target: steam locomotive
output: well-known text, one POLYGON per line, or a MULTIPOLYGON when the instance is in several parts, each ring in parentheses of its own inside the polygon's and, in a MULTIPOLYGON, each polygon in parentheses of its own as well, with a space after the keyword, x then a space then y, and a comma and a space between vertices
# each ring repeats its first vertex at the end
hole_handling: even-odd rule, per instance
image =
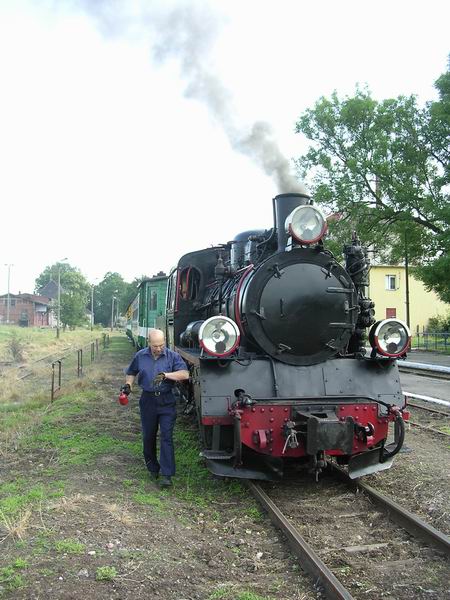
POLYGON ((404 421, 408 416, 400 385, 396 359, 405 356, 410 344, 410 332, 404 323, 393 318, 374 323, 374 304, 366 295, 370 265, 366 251, 356 236, 344 247, 345 267, 323 246, 328 222, 306 193, 288 193, 273 198, 273 226, 267 230, 245 231, 226 244, 189 253, 182 257, 169 276, 166 311, 166 333, 169 345, 181 354, 189 366, 191 377, 184 395, 198 418, 207 466, 215 475, 259 479, 281 478, 286 469, 306 467, 317 477, 330 459, 347 466, 352 478, 389 468, 404 439, 404 421), (393 443, 387 443, 389 422, 395 423, 393 443), (366 355, 367 331, 370 327, 368 337, 372 350, 366 355))

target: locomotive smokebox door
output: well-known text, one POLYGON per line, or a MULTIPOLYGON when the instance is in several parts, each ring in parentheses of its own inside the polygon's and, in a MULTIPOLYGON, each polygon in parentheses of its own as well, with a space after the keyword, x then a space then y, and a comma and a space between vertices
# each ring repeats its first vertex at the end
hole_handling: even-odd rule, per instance
POLYGON ((284 363, 295 365, 310 365, 322 362, 345 348, 355 327, 357 299, 355 289, 348 274, 327 255, 320 255, 314 250, 303 249, 299 251, 295 249, 288 253, 278 254, 269 259, 254 275, 243 298, 242 309, 248 324, 248 329, 258 345, 271 356, 284 363))

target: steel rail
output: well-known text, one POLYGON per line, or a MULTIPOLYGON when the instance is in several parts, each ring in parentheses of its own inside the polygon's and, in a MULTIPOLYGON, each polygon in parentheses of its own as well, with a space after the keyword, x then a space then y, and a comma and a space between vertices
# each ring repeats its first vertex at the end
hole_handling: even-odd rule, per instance
POLYGON ((370 499, 386 513, 390 519, 410 533, 413 536, 445 553, 446 556, 450 556, 450 537, 427 523, 398 504, 393 500, 370 486, 357 480, 351 480, 345 471, 333 463, 329 463, 334 471, 350 486, 355 489, 359 489, 365 493, 370 499))
POLYGON ((326 597, 332 600, 354 600, 354 598, 350 593, 340 582, 304 539, 299 532, 287 519, 276 505, 262 489, 259 485, 251 481, 247 481, 247 486, 262 507, 268 514, 272 521, 282 532, 285 536, 294 553, 299 558, 301 568, 311 576, 321 586, 326 597))
POLYGON ((418 428, 429 432, 434 434, 438 434, 444 436, 450 437, 450 434, 446 432, 418 423, 409 419, 407 422, 408 423, 413 426, 418 428))
POLYGON ((450 419, 450 413, 448 412, 438 410, 434 409, 408 401, 407 406, 417 408, 425 411, 428 412, 442 416, 449 417, 450 419))

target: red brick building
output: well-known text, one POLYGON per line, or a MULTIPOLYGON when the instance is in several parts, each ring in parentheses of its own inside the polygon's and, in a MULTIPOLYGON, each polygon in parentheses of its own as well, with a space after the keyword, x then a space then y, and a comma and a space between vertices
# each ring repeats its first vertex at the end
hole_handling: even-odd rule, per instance
MULTIPOLYGON (((24 293, 22 294, 9 294, 9 324, 24 326, 48 326, 52 324, 51 301, 50 297, 24 293)), ((7 324, 8 304, 8 295, 4 294, 0 296, 0 323, 7 324)))

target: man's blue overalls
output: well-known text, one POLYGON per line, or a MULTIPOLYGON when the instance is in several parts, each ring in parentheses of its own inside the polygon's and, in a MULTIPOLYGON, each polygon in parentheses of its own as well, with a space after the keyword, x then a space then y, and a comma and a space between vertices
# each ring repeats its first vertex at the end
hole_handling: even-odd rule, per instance
POLYGON ((160 373, 187 370, 186 364, 178 354, 167 348, 155 359, 148 347, 137 353, 126 371, 127 375, 138 376, 138 384, 143 391, 139 402, 143 436, 143 451, 146 465, 149 471, 156 474, 160 472, 163 476, 172 477, 175 473, 175 460, 173 440, 173 433, 176 417, 176 402, 172 392, 173 381, 164 380, 160 386, 155 388, 152 380, 160 373), (160 431, 160 457, 158 462, 156 446, 158 427, 160 431))

